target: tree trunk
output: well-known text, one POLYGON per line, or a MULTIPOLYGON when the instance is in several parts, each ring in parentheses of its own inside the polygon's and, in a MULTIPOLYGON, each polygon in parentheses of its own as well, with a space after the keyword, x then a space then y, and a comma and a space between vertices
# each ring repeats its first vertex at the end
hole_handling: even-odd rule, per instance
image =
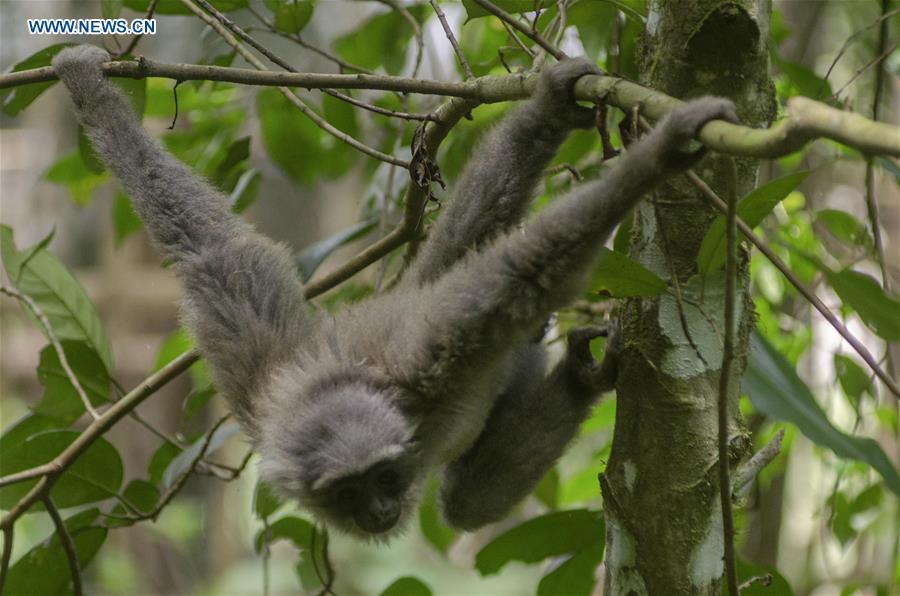
MULTIPOLYGON (((656 299, 630 300, 621 308, 622 349, 614 441, 607 469, 601 479, 606 519, 605 595, 720 594, 724 547, 717 467, 717 407, 724 324, 724 276, 722 272, 699 276, 695 259, 706 230, 716 216, 685 176, 678 176, 640 204, 634 214, 631 256, 668 281, 670 292, 656 299)), ((733 98, 744 125, 766 125, 774 115, 773 85, 768 77, 767 35, 771 5, 769 0, 681 0, 677 1, 649 0, 647 28, 640 49, 641 80, 650 86, 683 99, 709 94, 733 98)), ((733 466, 750 444, 738 416, 739 381, 746 362, 747 339, 754 318, 748 291, 748 254, 743 248, 738 255, 737 330, 729 396, 729 458, 733 466)), ((721 197, 745 195, 756 184, 756 161, 738 158, 736 187, 731 190, 732 168, 730 158, 710 155, 694 169, 721 197)))

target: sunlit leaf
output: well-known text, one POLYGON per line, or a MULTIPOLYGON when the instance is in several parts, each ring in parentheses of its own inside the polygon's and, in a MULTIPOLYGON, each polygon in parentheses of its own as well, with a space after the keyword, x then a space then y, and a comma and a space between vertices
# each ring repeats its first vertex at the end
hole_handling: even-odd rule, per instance
POLYGON ((256 485, 254 493, 253 506, 254 511, 259 518, 264 519, 268 518, 285 503, 275 494, 270 486, 264 482, 258 481, 256 485))
POLYGON ((417 578, 409 576, 399 578, 381 592, 381 596, 431 596, 432 592, 428 585, 417 578))
MULTIPOLYGON (((334 43, 335 50, 349 63, 369 69, 375 69, 382 67, 390 74, 398 74, 405 64, 407 53, 413 51, 414 42, 410 42, 414 30, 398 11, 390 11, 373 17, 360 24, 357 29, 337 39, 334 43)), ((405 7, 416 21, 421 23, 425 10, 425 5, 410 5, 405 7)))
POLYGON ((505 532, 490 542, 477 553, 475 562, 477 570, 484 576, 497 573, 510 561, 520 561, 526 563, 536 563, 550 557, 564 555, 577 552, 603 540, 604 528, 602 513, 581 509, 568 511, 554 512, 525 522, 505 532))
MULTIPOLYGON (((804 171, 790 174, 774 180, 754 190, 741 199, 737 205, 737 216, 741 219, 751 228, 757 227, 774 207, 792 191, 808 176, 809 172, 804 171)), ((718 216, 709 227, 705 235, 697 255, 696 262, 701 273, 709 273, 721 267, 725 261, 725 216, 718 216)))
POLYGON ((439 510, 438 499, 438 483, 433 479, 427 483, 419 507, 419 528, 426 540, 440 552, 446 554, 456 536, 456 532, 445 523, 439 510))
POLYGON ((314 5, 311 0, 265 0, 264 5, 274 14, 274 25, 277 30, 290 35, 298 33, 303 29, 312 17, 314 5))

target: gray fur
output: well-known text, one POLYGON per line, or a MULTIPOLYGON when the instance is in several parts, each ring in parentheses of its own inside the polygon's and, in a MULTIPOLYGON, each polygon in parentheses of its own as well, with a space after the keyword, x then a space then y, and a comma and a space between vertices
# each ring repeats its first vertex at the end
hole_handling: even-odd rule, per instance
POLYGON ((490 132, 465 171, 452 198, 406 278, 392 290, 328 317, 305 305, 287 250, 258 235, 229 211, 223 197, 168 154, 143 131, 121 94, 105 81, 99 65, 110 58, 101 49, 83 46, 62 51, 52 64, 70 92, 97 153, 121 181, 148 230, 185 285, 184 316, 224 393, 258 448, 262 476, 335 527, 362 537, 384 539, 404 526, 417 501, 420 485, 431 469, 446 466, 442 498, 446 519, 459 528, 471 529, 499 519, 528 494, 565 449, 601 391, 612 389, 615 379, 614 349, 599 365, 588 354, 589 333, 571 335, 569 354, 547 373, 543 348, 532 341, 550 315, 579 294, 596 255, 615 225, 649 188, 691 164, 697 156, 679 150, 708 120, 736 120, 729 101, 703 97, 677 109, 647 138, 632 146, 606 178, 583 184, 517 230, 544 168, 571 129, 592 124, 591 111, 573 104, 572 89, 577 78, 597 71, 587 60, 567 60, 545 70, 535 95, 490 132))

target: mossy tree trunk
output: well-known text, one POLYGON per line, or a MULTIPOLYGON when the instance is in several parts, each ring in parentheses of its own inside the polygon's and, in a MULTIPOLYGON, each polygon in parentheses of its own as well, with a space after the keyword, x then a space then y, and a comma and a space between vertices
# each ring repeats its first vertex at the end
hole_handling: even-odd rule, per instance
MULTIPOLYGON (((717 213, 711 210, 685 176, 678 176, 640 204, 635 213, 631 244, 631 256, 668 281, 670 291, 657 299, 631 300, 621 308, 622 351, 614 441, 608 466, 601 480, 607 521, 605 595, 720 594, 724 547, 717 469, 717 417, 718 381, 722 360, 724 273, 699 275, 695 259, 705 232, 717 213)), ((641 79, 645 84, 682 99, 709 94, 733 98, 743 123, 764 127, 774 115, 773 85, 768 77, 767 37, 771 5, 769 0, 649 0, 647 28, 640 49, 641 79)), ((748 293, 747 253, 743 249, 738 256, 737 332, 729 398, 730 456, 732 467, 749 447, 737 410, 739 383, 746 361, 747 339, 754 319, 748 293)), ((740 198, 755 186, 758 166, 756 160, 736 159, 737 185, 732 189, 733 170, 730 157, 708 156, 694 169, 721 197, 727 198, 731 190, 740 198)))

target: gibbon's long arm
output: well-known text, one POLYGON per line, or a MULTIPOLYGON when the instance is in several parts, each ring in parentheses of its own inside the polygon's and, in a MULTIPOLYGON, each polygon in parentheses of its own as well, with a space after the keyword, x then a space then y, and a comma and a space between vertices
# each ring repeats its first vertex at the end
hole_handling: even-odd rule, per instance
POLYGON ((154 241, 172 262, 185 287, 184 311, 187 324, 195 335, 200 349, 211 365, 218 386, 232 402, 239 416, 253 430, 250 398, 259 376, 271 370, 271 365, 299 342, 305 322, 302 294, 288 251, 259 235, 229 211, 225 198, 165 151, 142 128, 125 96, 103 76, 100 65, 111 58, 106 52, 92 45, 65 49, 53 59, 54 69, 69 91, 87 135, 100 158, 118 178, 154 241))
POLYGON ((427 325, 412 325, 426 329, 410 342, 423 360, 415 367, 423 373, 423 383, 433 386, 454 379, 461 371, 485 361, 511 342, 523 341, 537 330, 551 313, 574 299, 582 289, 595 258, 613 228, 645 193, 666 178, 690 166, 699 155, 684 152, 681 147, 694 137, 703 125, 712 119, 737 120, 732 103, 725 99, 708 97, 694 100, 676 109, 648 136, 631 147, 605 177, 580 186, 557 200, 526 225, 522 231, 515 230, 500 236, 486 249, 469 253, 423 293, 419 301, 418 317, 427 319, 427 325))
POLYGON ((531 99, 507 116, 487 134, 466 166, 444 211, 436 222, 407 279, 421 283, 433 281, 470 249, 485 244, 520 221, 533 197, 536 185, 559 146, 573 128, 589 128, 594 122, 594 111, 575 104, 573 86, 581 76, 600 73, 597 66, 584 57, 565 60, 543 71, 540 81, 531 99))

